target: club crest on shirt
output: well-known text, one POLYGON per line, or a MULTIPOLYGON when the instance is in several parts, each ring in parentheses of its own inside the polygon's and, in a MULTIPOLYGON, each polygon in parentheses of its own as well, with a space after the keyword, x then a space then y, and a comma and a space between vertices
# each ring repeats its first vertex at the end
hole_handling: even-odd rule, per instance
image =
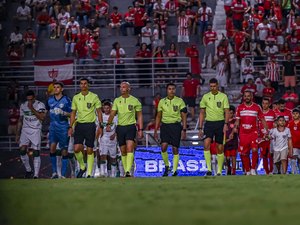
POLYGON ((92 103, 87 103, 87 108, 90 109, 92 105, 92 103))
POLYGON ((175 105, 173 105, 173 110, 174 112, 178 111, 178 109, 179 107, 175 105))
POLYGON ((131 111, 133 110, 133 105, 128 105, 128 110, 131 111))
POLYGON ((221 108, 221 104, 222 105, 220 101, 217 102, 217 107, 220 108, 221 108))
POLYGON ((64 104, 59 104, 59 107, 62 108, 64 107, 64 104))

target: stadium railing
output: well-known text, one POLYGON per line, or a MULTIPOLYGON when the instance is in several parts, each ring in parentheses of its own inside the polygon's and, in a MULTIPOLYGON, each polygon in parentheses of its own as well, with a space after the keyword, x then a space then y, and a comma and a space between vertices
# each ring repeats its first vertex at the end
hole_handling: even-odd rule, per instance
MULTIPOLYGON (((130 82, 133 87, 148 87, 152 88, 153 96, 156 87, 170 82, 177 83, 182 83, 186 76, 186 72, 190 71, 190 58, 186 57, 179 57, 175 58, 177 62, 169 62, 169 58, 161 58, 165 63, 157 63, 157 58, 123 58, 119 59, 107 58, 102 58, 101 60, 97 61, 90 59, 78 60, 74 59, 73 68, 73 80, 72 85, 66 85, 65 89, 70 89, 78 91, 79 86, 77 85, 80 78, 85 77, 89 78, 91 82, 91 86, 104 89, 114 89, 114 97, 117 95, 118 89, 117 85, 124 80, 130 82), (122 60, 122 64, 118 63, 122 60)), ((13 78, 18 81, 19 85, 26 85, 30 88, 34 88, 37 92, 41 90, 45 90, 46 86, 36 86, 34 78, 34 61, 29 60, 25 61, 0 61, 0 78, 1 76, 0 86, 6 87, 13 78)), ((45 74, 45 78, 50 75, 45 74)))

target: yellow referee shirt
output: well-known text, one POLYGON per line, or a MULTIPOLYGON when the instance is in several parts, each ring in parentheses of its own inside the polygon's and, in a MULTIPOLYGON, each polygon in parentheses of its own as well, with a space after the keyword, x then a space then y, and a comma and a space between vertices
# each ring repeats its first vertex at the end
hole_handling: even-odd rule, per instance
POLYGON ((73 98, 72 103, 72 110, 76 110, 77 111, 77 115, 76 122, 81 123, 92 123, 96 121, 96 114, 95 110, 99 108, 101 108, 101 103, 98 97, 98 95, 92 92, 88 92, 88 94, 86 95, 82 95, 81 91, 78 95, 77 93, 73 98))
POLYGON ((229 109, 229 103, 227 95, 221 92, 219 92, 215 95, 210 92, 204 95, 200 102, 200 108, 206 110, 206 121, 220 121, 225 119, 224 110, 225 109, 229 109))
POLYGON ((112 110, 116 111, 118 115, 118 125, 123 126, 129 125, 136 124, 136 112, 142 111, 142 106, 139 100, 136 98, 130 95, 128 98, 124 98, 121 96, 117 98, 114 100, 112 110))
POLYGON ((181 121, 181 110, 185 108, 186 106, 184 102, 181 98, 174 96, 173 100, 172 98, 171 100, 166 97, 160 100, 158 106, 158 112, 162 112, 162 123, 170 124, 171 123, 176 123, 181 121))

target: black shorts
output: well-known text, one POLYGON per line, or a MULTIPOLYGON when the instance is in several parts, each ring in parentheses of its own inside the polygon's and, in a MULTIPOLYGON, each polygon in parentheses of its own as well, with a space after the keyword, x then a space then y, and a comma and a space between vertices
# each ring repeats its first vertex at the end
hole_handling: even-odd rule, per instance
POLYGON ((121 146, 126 145, 126 141, 129 140, 135 141, 136 137, 136 128, 135 124, 131 124, 133 125, 121 126, 118 125, 116 129, 117 139, 119 146, 121 146))
POLYGON ((223 131, 225 121, 223 120, 221 121, 207 121, 205 122, 204 131, 205 138, 211 138, 212 140, 214 139, 216 143, 220 144, 224 144, 223 143, 224 136, 223 131))
POLYGON ((74 136, 74 144, 85 144, 87 147, 92 148, 94 147, 95 136, 96 132, 96 124, 94 123, 77 123, 75 127, 74 136))
POLYGON ((168 124, 162 123, 160 129, 160 135, 161 143, 167 143, 173 146, 178 148, 180 145, 181 135, 182 127, 181 123, 174 123, 168 124))
POLYGON ((184 97, 184 101, 187 106, 189 107, 193 107, 193 109, 196 105, 196 97, 184 97))
POLYGON ((134 29, 134 35, 140 35, 141 33, 141 31, 143 27, 137 26, 135 26, 134 29))

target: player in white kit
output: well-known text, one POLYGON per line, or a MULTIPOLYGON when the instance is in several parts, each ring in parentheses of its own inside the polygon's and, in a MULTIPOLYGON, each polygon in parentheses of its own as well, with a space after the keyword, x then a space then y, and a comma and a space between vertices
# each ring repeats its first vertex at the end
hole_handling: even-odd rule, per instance
POLYGON ((116 158, 117 154, 117 142, 116 135, 115 131, 117 123, 117 117, 115 116, 111 125, 111 131, 107 132, 105 128, 111 111, 112 106, 112 102, 107 101, 103 103, 103 115, 102 113, 103 119, 103 136, 99 137, 99 141, 100 163, 100 176, 102 177, 106 177, 108 176, 107 169, 107 159, 109 154, 111 167, 111 172, 110 176, 112 177, 116 177, 117 169, 117 162, 116 158))
POLYGON ((16 137, 16 142, 19 143, 20 149, 20 156, 24 166, 26 170, 25 178, 31 178, 33 173, 29 161, 29 157, 27 152, 29 145, 32 150, 33 148, 33 154, 34 174, 33 178, 36 179, 39 177, 39 172, 41 163, 41 159, 40 157, 42 121, 45 119, 46 113, 45 104, 35 99, 35 93, 30 89, 26 94, 26 100, 20 107, 20 118, 18 124, 17 132, 16 137))

